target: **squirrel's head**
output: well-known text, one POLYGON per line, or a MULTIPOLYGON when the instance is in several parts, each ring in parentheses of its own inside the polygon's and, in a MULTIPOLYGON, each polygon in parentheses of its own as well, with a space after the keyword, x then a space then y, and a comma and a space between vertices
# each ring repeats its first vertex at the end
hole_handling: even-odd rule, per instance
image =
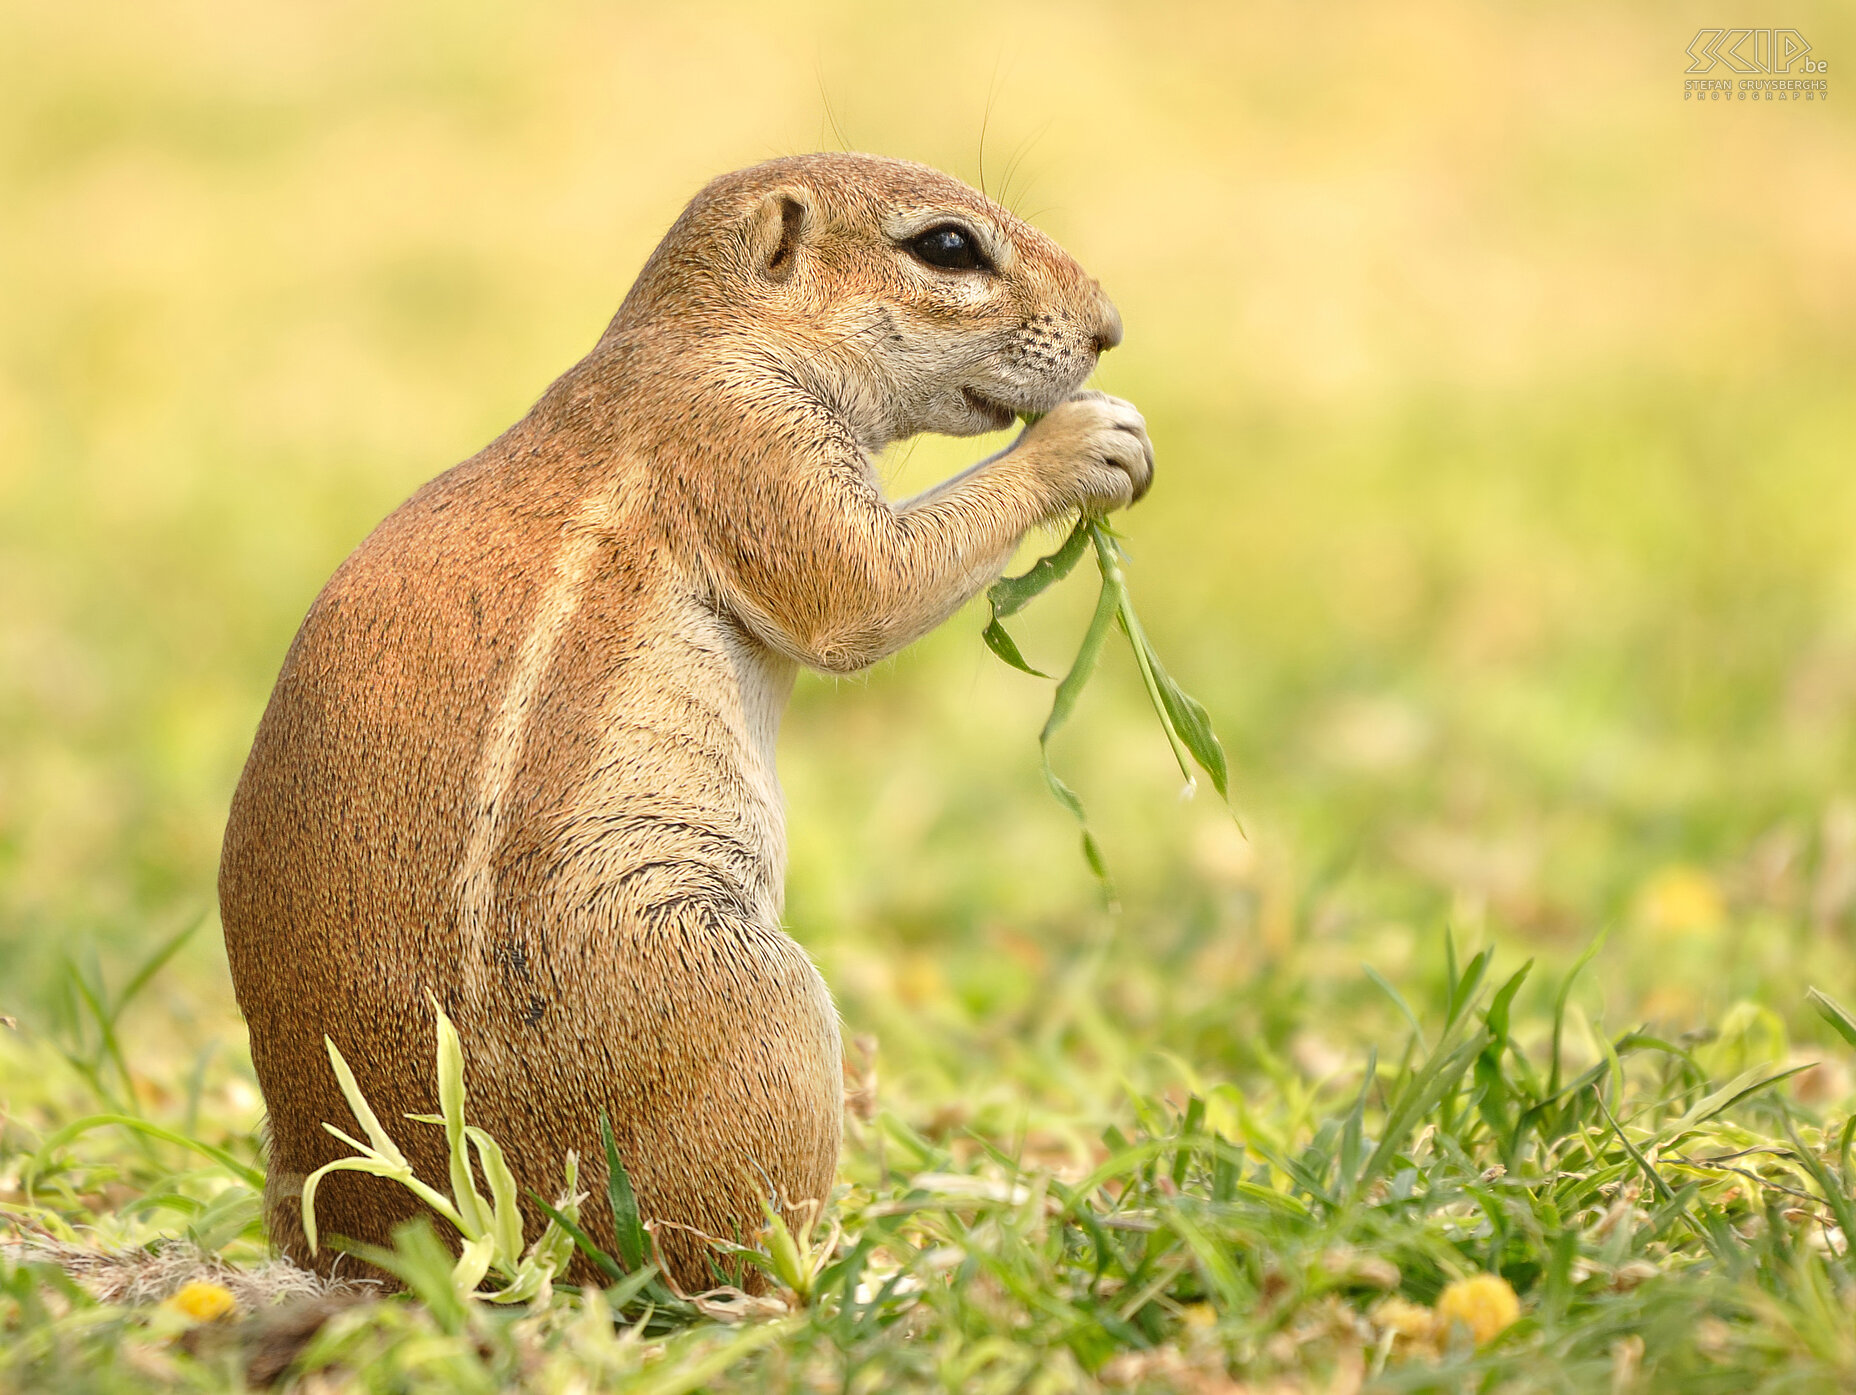
POLYGON ((742 358, 742 368, 772 367, 805 385, 846 418, 860 441, 871 447, 924 431, 966 435, 1008 427, 1017 413, 1047 411, 1073 394, 1093 371, 1098 355, 1121 340, 1120 316, 1099 286, 1052 239, 956 179, 916 163, 857 154, 817 154, 780 159, 722 176, 700 192, 653 254, 609 334, 675 318, 707 334, 714 352, 742 358))

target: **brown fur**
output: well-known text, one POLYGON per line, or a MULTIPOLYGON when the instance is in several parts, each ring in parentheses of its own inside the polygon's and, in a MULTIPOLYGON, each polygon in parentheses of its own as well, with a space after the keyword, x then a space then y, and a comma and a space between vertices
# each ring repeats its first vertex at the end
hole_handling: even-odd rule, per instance
MULTIPOLYGON (((839 1147, 841 1076, 837 1018, 821 976, 781 927, 785 846, 773 740, 798 664, 844 673, 882 659, 938 623, 998 574, 1026 530, 1077 508, 1120 508, 1146 487, 1152 453, 1133 407, 1078 388, 1121 326, 1101 290, 1048 238, 951 178, 920 166, 858 155, 781 159, 714 180, 677 219, 596 347, 498 441, 418 491, 344 562, 315 603, 290 649, 233 801, 219 891, 231 967, 271 1122, 270 1228, 286 1256, 329 1272, 335 1254, 308 1255, 297 1205, 302 1176, 347 1151, 321 1123, 354 1128, 322 1045, 328 1033, 423 1177, 445 1178, 440 1130, 400 1118, 434 1110, 432 992, 461 1030, 473 1120, 504 1143, 523 1189, 554 1196, 571 1148, 596 1199, 604 1195, 596 1118, 606 1111, 645 1214, 725 1237, 752 1238, 770 1192, 789 1205, 828 1197, 839 1147), (882 499, 868 453, 910 433, 996 430, 1022 409, 1049 413, 1003 453, 904 505, 882 499), (975 230, 997 271, 927 267, 900 243, 948 220, 975 230)), ((338 1173, 318 1193, 321 1229, 381 1245, 418 1207, 390 1182, 338 1173)), ((706 1253, 685 1231, 661 1233, 674 1278, 690 1289, 710 1284, 706 1253)), ((595 1200, 587 1213, 593 1235, 610 1242, 610 1217, 595 1200)))

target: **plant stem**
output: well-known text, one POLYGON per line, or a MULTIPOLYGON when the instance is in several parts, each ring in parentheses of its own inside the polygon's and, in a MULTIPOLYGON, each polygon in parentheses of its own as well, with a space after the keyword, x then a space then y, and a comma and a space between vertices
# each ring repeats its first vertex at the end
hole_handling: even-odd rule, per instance
POLYGON ((1153 668, 1145 636, 1133 609, 1130 595, 1117 557, 1115 543, 1098 520, 1089 519, 1086 526, 1097 553, 1104 585, 1113 589, 1117 602, 1117 614, 1124 632, 1128 637, 1146 690, 1164 731, 1185 783, 1184 795, 1188 797, 1197 791, 1197 782, 1189 755, 1166 708, 1153 668))

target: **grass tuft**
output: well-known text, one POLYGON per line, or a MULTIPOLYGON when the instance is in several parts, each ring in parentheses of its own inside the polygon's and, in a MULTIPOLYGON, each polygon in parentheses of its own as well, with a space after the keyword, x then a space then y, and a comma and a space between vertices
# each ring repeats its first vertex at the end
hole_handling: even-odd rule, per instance
MULTIPOLYGON (((965 1129, 937 1136, 880 1107, 854 1128, 831 1226, 797 1232, 772 1223, 750 1258, 785 1287, 779 1302, 672 1293, 658 1278, 622 1166, 610 1170, 620 1255, 599 1251, 562 1206, 549 1227, 591 1255, 613 1282, 601 1291, 531 1283, 513 1308, 507 1255, 474 1256, 479 1241, 499 1244, 502 1191, 491 1178, 477 1241, 460 1222, 462 1255, 423 1221, 401 1230, 391 1250, 351 1248, 402 1281, 406 1294, 344 1308, 297 1358, 296 1375, 325 1371, 360 1389, 552 1389, 551 1380, 598 1370, 618 1389, 760 1388, 770 1384, 851 1388, 1166 1388, 1230 1378, 1361 1381, 1381 1390, 1492 1388, 1578 1390, 1628 1375, 1723 1391, 1842 1377, 1856 1371, 1849 1156, 1856 1114, 1815 1112, 1788 1093, 1806 1066, 1756 1067, 1723 1080, 1692 1049, 1638 1029, 1597 1040, 1572 1060, 1568 983, 1552 986, 1553 1018, 1528 1027, 1515 1016, 1532 964, 1497 978, 1490 948, 1461 960, 1450 946, 1434 1009, 1411 1014, 1403 1041, 1316 1082, 1291 1076, 1274 1089, 1224 1084, 1126 1097, 1117 1121, 1063 1164, 1032 1160, 1048 1140, 965 1129), (474 1291, 493 1266, 503 1287, 474 1291)), ((64 1127, 34 1152, 35 1202, 8 1206, 10 1235, 0 1255, 0 1377, 26 1387, 55 1370, 108 1390, 146 1379, 151 1350, 168 1387, 218 1389, 235 1365, 208 1341, 195 1354, 160 1334, 191 1284, 260 1310, 275 1296, 236 1286, 259 1256, 250 1243, 219 1256, 146 1231, 145 1267, 169 1254, 160 1281, 123 1282, 124 1259, 104 1260, 109 1215, 137 1204, 57 1185, 100 1134, 64 1127)), ((248 1184, 234 1149, 150 1125, 113 1136, 173 1152, 169 1196, 211 1179, 227 1194, 248 1184)), ((483 1165, 499 1157, 460 1116, 456 1132, 483 1165)), ((440 1095, 461 1111, 463 1079, 440 1095)))

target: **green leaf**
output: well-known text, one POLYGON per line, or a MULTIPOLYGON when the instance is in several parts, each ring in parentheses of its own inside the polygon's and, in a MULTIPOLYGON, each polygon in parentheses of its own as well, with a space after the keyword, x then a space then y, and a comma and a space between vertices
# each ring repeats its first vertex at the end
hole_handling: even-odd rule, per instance
POLYGON ((418 1217, 393 1229, 391 1248, 344 1240, 331 1240, 332 1247, 355 1256, 398 1277, 431 1314, 443 1332, 456 1337, 473 1327, 473 1306, 457 1284, 457 1260, 438 1238, 428 1218, 418 1217))
POLYGON ((1509 1046, 1509 1024, 1512 1001, 1531 970, 1534 960, 1530 959, 1504 983, 1482 1015, 1490 1037, 1475 1063, 1473 1074, 1480 1088, 1477 1097, 1477 1107, 1484 1120, 1496 1136, 1509 1135, 1513 1129, 1506 1110, 1514 1091, 1502 1068, 1502 1059, 1509 1046))
POLYGON ((496 1241, 495 1255, 499 1268, 513 1268, 519 1260, 523 1249, 522 1226, 516 1184, 499 1145, 491 1135, 479 1128, 467 1126, 466 1137, 475 1148, 491 1193, 489 1232, 496 1241))
POLYGON ((334 1125, 324 1121, 322 1125, 324 1130, 353 1149, 358 1154, 387 1162, 377 1150, 334 1125))
POLYGON ((68 1124, 49 1135, 23 1170, 28 1177, 40 1174, 54 1151, 79 1136, 97 1127, 120 1126, 138 1134, 185 1148, 211 1159, 234 1174, 249 1187, 259 1191, 265 1183, 263 1170, 242 1161, 226 1150, 130 1115, 115 1113, 105 1113, 83 1117, 68 1124))
POLYGON ((1743 1073, 1704 1097, 1679 1118, 1665 1126, 1663 1132, 1663 1146, 1667 1147, 1743 1100, 1814 1066, 1815 1062, 1808 1062, 1774 1072, 1767 1072, 1764 1067, 1758 1067, 1743 1073))
POLYGON ((434 996, 428 994, 436 1019, 436 1071, 441 1115, 446 1136, 449 1172, 456 1209, 463 1222, 461 1230, 467 1240, 476 1241, 491 1229, 490 1211, 477 1189, 469 1156, 464 1111, 467 1097, 461 1041, 455 1027, 434 996))
POLYGON ((1089 540, 1087 520, 1080 518, 1072 531, 1056 551, 1040 560, 1020 576, 1002 578, 990 587, 987 594, 992 608, 991 620, 982 634, 983 640, 994 654, 1010 666, 1031 676, 1048 678, 1052 676, 1030 666, 1000 621, 1015 613, 1036 596, 1069 573, 1086 550, 1089 540))
POLYGON ((573 1256, 575 1244, 570 1234, 551 1221, 535 1243, 523 1265, 533 1267, 549 1277, 551 1282, 565 1273, 573 1256))
POLYGON ((375 1152, 388 1161, 411 1170, 407 1160, 384 1129, 368 1103, 344 1057, 329 1036, 325 1034, 325 1046, 344 1097, 375 1152))
MULTIPOLYGON (((551 1274, 558 1275, 565 1271, 576 1246, 571 1236, 551 1220, 529 1250, 529 1257, 546 1267, 551 1274)), ((585 1196, 578 1191, 579 1164, 577 1151, 569 1149, 565 1161, 565 1185, 559 1204, 559 1213, 573 1220, 578 1220, 580 1202, 585 1196)))
POLYGON ((1031 666, 1001 622, 1072 570, 1086 548, 1094 549, 1103 583, 1096 609, 1071 667, 1059 683, 1051 714, 1040 735, 1043 774, 1053 794, 1081 825, 1083 854, 1113 904, 1113 891, 1104 858, 1090 828, 1079 795, 1052 770, 1048 741, 1070 714, 1095 665, 1111 622, 1117 621, 1127 637, 1148 695, 1190 794, 1196 786, 1195 767, 1205 772, 1222 799, 1229 797, 1228 762, 1204 707, 1182 689, 1161 663, 1135 613, 1121 567, 1122 554, 1111 530, 1099 519, 1082 514, 1061 547, 1020 576, 1003 578, 988 590, 993 615, 982 636, 989 649, 1006 664, 1031 676, 1050 677, 1031 666))
POLYGON ((772 1274, 788 1288, 806 1298, 810 1277, 801 1258, 798 1244, 782 1213, 770 1200, 763 1198, 761 1204, 766 1221, 764 1243, 772 1274))
POLYGON ((616 1259, 596 1244, 579 1224, 577 1218, 552 1205, 531 1190, 530 1195, 554 1226, 571 1239, 573 1246, 582 1251, 611 1282, 606 1298, 615 1310, 622 1310, 640 1295, 659 1314, 677 1318, 690 1318, 696 1316, 696 1308, 675 1295, 663 1281, 656 1264, 643 1264, 628 1275, 616 1259))
POLYGON ((987 592, 995 622, 1015 613, 1050 586, 1068 575, 1090 544, 1090 520, 1080 517, 1073 529, 1056 551, 1042 558, 1020 576, 1002 578, 991 586, 987 592))
POLYGON ((550 1221, 551 1226, 558 1226, 587 1257, 610 1279, 616 1281, 626 1280, 626 1272, 612 1256, 593 1241, 575 1219, 553 1206, 531 1191, 531 1196, 550 1221))
POLYGON ((982 638, 992 652, 1010 666, 1032 676, 1048 679, 1052 676, 1030 666, 1009 634, 995 617, 982 633, 982 638))
POLYGON ((1412 1029, 1419 1051, 1425 1050, 1423 1030, 1416 1014, 1396 988, 1370 965, 1361 965, 1362 969, 1367 978, 1384 992, 1398 1009, 1412 1029))
MULTIPOLYGON (((1851 1205, 1847 1175, 1840 1177, 1833 1175, 1827 1167, 1799 1136, 1788 1112, 1782 1112, 1782 1119, 1796 1158, 1815 1181, 1836 1218, 1840 1229, 1846 1238, 1856 1233, 1856 1208, 1851 1205)), ((1846 1264, 1851 1262, 1847 1243, 1843 1254, 1846 1264)))
POLYGON ((397 1174, 392 1164, 371 1159, 349 1158, 334 1161, 309 1173, 303 1183, 300 1200, 302 1222, 311 1255, 319 1253, 319 1232, 314 1209, 314 1198, 321 1180, 330 1173, 341 1171, 356 1171, 378 1176, 391 1177, 397 1174))
POLYGON ((1430 1115, 1446 1095, 1453 1092, 1488 1038, 1485 1028, 1454 1048, 1447 1033, 1426 1063, 1407 1082, 1387 1114, 1379 1141, 1353 1183, 1352 1195, 1357 1196, 1384 1174, 1422 1120, 1430 1115))
POLYGON ((481 1292, 477 1295, 500 1306, 531 1303, 546 1290, 551 1290, 555 1276, 554 1272, 531 1257, 517 1265, 513 1276, 503 1288, 481 1292))
POLYGON ((452 1273, 453 1283, 461 1294, 468 1295, 474 1293, 484 1280, 495 1256, 496 1242, 494 1235, 487 1233, 476 1239, 466 1242, 462 1247, 452 1273))
POLYGON ((1221 798, 1229 798, 1227 760, 1221 743, 1212 728, 1207 710, 1172 679, 1142 635, 1139 640, 1158 686, 1160 696, 1174 729, 1200 768, 1204 770, 1221 798))
POLYGON ((1476 954, 1463 968, 1460 977, 1455 973, 1453 938, 1446 932, 1446 944, 1452 962, 1450 987, 1448 991, 1445 1015, 1446 1028, 1454 1024, 1473 998, 1492 960, 1493 948, 1486 948, 1476 954))
POLYGON ((1581 953, 1566 975, 1555 998, 1551 1044, 1550 1072, 1547 1093, 1550 1098, 1559 1096, 1562 1067, 1561 1050, 1564 1018, 1574 983, 1582 971, 1600 951, 1609 932, 1608 928, 1601 930, 1581 953))
POLYGON ((634 1191, 619 1155, 607 1115, 602 1109, 599 1121, 600 1132, 608 1169, 607 1189, 614 1222, 615 1240, 619 1249, 619 1259, 627 1271, 635 1271, 643 1265, 648 1248, 648 1238, 641 1222, 634 1191))
POLYGON ((155 975, 182 947, 204 922, 197 919, 164 942, 143 962, 117 997, 109 1013, 109 1024, 113 1027, 124 1011, 149 983, 155 975))
POLYGON ((188 1236, 201 1250, 216 1254, 233 1241, 248 1235, 261 1242, 264 1234, 262 1197, 241 1187, 230 1187, 204 1206, 187 1225, 188 1236))
MULTIPOLYGON (((1653 1192, 1659 1200, 1667 1202, 1675 1200, 1675 1193, 1644 1153, 1631 1142, 1605 1102, 1602 1089, 1595 1087, 1596 1100, 1603 1115, 1612 1132, 1627 1154, 1650 1183, 1653 1192)), ((1615 1072, 1621 1076, 1621 1067, 1614 1067, 1615 1072)))
POLYGON ((1856 1048, 1856 1017, 1829 996, 1816 988, 1810 988, 1806 997, 1830 1025, 1851 1046, 1856 1048))
POLYGON ((1056 774, 1050 759, 1050 741, 1070 715, 1095 665, 1107 636, 1116 621, 1120 597, 1105 577, 1096 608, 1071 667, 1057 686, 1051 710, 1039 736, 1042 770, 1047 784, 1057 799, 1081 825, 1084 854, 1090 866, 1112 900, 1113 890, 1101 852, 1089 828, 1085 808, 1076 792, 1056 774))
POLYGON ((1513 999, 1533 967, 1534 960, 1530 958, 1522 967, 1511 976, 1497 992, 1484 1018, 1494 1039, 1494 1044, 1498 1052, 1505 1047, 1508 1039, 1510 1011, 1513 999))
POLYGON ((416 1177, 409 1167, 374 1156, 339 1159, 316 1170, 305 1179, 301 1201, 305 1229, 312 1253, 316 1253, 316 1230, 313 1212, 313 1198, 322 1176, 335 1171, 353 1171, 390 1179, 402 1185, 462 1233, 461 1219, 450 1199, 416 1177))
POLYGON ((638 1395, 687 1395, 704 1387, 756 1350, 788 1335, 794 1328, 793 1321, 789 1319, 744 1327, 739 1332, 717 1345, 702 1348, 699 1354, 678 1356, 661 1360, 650 1368, 642 1383, 629 1387, 638 1395))
POLYGON ((1168 1202, 1160 1209, 1165 1223, 1185 1242, 1205 1277, 1228 1311, 1241 1312, 1249 1309, 1248 1293, 1227 1247, 1206 1233, 1178 1202, 1168 1202))

